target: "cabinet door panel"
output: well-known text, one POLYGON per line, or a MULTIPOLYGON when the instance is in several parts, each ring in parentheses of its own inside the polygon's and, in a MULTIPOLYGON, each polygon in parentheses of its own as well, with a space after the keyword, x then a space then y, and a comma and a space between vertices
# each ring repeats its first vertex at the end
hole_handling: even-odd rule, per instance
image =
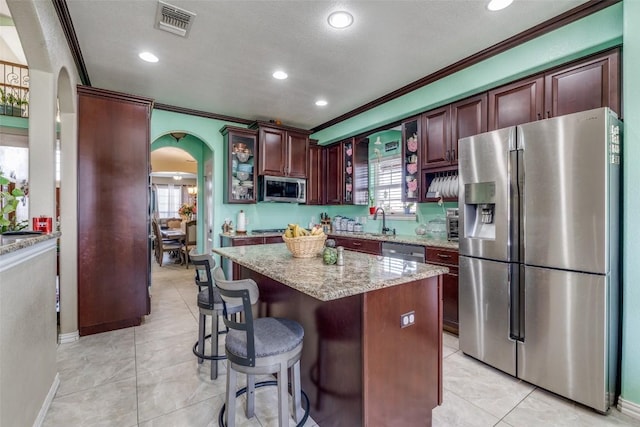
POLYGON ((487 131, 487 93, 482 94, 455 103, 451 105, 452 124, 451 133, 452 131, 451 142, 451 163, 457 164, 458 148, 458 139, 482 133, 487 131))
POLYGON ((443 275, 443 326, 445 330, 457 334, 459 326, 458 309, 458 273, 457 268, 450 268, 450 272, 443 275))
POLYGON ((281 176, 285 176, 285 163, 284 161, 286 152, 285 141, 285 131, 277 129, 265 128, 260 127, 259 146, 259 175, 281 176))
POLYGON ((323 198, 324 178, 324 162, 323 158, 324 150, 321 146, 311 144, 309 148, 309 156, 307 176, 307 205, 319 205, 324 204, 323 198))
POLYGON ((549 73, 545 77, 545 108, 547 117, 553 117, 607 106, 620 113, 619 87, 618 78, 619 73, 618 50, 614 52, 564 69, 549 73))
POLYGON ((326 153, 325 178, 326 176, 325 193, 325 200, 326 204, 341 204, 342 198, 343 179, 342 178, 342 144, 337 144, 327 148, 326 153))
POLYGON ((422 149, 422 167, 425 168, 442 166, 449 164, 451 159, 450 146, 450 107, 446 106, 423 114, 422 119, 423 136, 422 149))
POLYGON ((498 88, 488 92, 488 130, 494 130, 530 122, 543 118, 544 114, 543 104, 544 96, 544 80, 542 76, 521 81, 498 88))
POLYGON ((307 176, 307 167, 308 157, 309 141, 307 136, 303 134, 299 134, 289 131, 287 134, 287 153, 285 174, 291 177, 306 178, 307 176))

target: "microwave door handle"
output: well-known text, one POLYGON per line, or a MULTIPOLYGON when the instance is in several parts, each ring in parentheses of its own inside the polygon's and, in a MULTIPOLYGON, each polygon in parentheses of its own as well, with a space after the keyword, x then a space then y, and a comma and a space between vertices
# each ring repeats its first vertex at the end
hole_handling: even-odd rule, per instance
POLYGON ((299 182, 297 185, 298 192, 297 190, 297 198, 299 201, 302 197, 303 187, 299 182))

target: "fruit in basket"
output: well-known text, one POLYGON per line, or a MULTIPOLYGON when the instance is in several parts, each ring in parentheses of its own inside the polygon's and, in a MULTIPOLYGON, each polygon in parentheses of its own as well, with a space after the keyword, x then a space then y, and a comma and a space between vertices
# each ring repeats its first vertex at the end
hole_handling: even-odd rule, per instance
POLYGON ((285 237, 290 238, 294 238, 308 236, 319 236, 324 235, 324 233, 321 226, 314 226, 311 231, 305 229, 305 228, 301 227, 297 224, 288 224, 288 226, 285 230, 285 237))

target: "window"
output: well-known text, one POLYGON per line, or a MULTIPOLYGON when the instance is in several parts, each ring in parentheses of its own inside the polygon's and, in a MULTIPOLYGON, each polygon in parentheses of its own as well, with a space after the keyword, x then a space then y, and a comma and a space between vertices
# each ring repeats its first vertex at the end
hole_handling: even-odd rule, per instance
MULTIPOLYGON (((402 201, 402 181, 403 177, 402 164, 402 160, 400 154, 388 157, 370 163, 370 172, 374 179, 376 206, 383 207, 386 213, 392 213, 401 214, 405 213, 404 204, 402 201)), ((408 213, 415 214, 415 203, 412 203, 408 213)))
POLYGON ((182 203, 182 187, 169 184, 170 185, 156 185, 157 191, 157 196, 158 218, 174 218, 178 216, 178 210, 182 203))

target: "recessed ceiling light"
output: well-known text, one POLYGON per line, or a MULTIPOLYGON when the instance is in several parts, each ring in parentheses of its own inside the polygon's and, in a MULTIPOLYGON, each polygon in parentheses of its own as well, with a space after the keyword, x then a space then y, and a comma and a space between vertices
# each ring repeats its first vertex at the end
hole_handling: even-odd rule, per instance
POLYGON ((487 9, 491 11, 496 11, 501 10, 509 6, 513 1, 514 0, 492 0, 487 4, 487 9))
POLYGON ((352 24, 354 20, 353 16, 349 13, 345 11, 337 11, 329 14, 328 21, 329 25, 335 28, 340 29, 348 27, 352 24))
POLYGON ((316 106, 325 106, 329 103, 325 100, 324 100, 320 99, 322 100, 317 100, 315 103, 316 106))
POLYGON ((159 61, 158 57, 153 54, 149 52, 141 52, 139 55, 140 58, 146 62, 155 63, 159 61))
POLYGON ((274 72, 272 76, 277 79, 282 80, 287 78, 288 76, 286 72, 279 70, 275 72, 274 72))

